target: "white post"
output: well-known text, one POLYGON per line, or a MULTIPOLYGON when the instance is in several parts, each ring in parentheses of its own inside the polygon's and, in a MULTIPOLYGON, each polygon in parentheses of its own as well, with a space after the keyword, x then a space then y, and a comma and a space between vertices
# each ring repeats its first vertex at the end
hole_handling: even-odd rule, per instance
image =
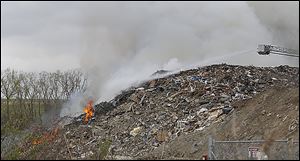
POLYGON ((208 160, 213 160, 212 154, 213 150, 212 152, 213 148, 213 142, 212 137, 213 136, 209 135, 208 144, 208 160))

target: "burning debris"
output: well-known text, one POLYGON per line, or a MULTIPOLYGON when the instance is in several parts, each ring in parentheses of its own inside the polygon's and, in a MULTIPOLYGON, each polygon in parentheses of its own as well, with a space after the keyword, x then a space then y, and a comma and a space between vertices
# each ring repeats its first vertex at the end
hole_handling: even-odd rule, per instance
POLYGON ((90 99, 84 109, 85 116, 84 121, 87 125, 88 124, 92 118, 94 114, 93 101, 91 100, 90 99))
POLYGON ((41 144, 45 142, 50 142, 54 140, 58 135, 59 129, 58 127, 55 128, 49 132, 44 133, 44 135, 41 135, 43 136, 37 139, 34 139, 32 142, 33 145, 36 145, 41 144))
POLYGON ((58 156, 65 159, 79 159, 94 158, 99 155, 97 150, 101 144, 107 140, 111 140, 111 144, 109 150, 109 155, 141 157, 153 151, 166 143, 172 142, 177 138, 181 136, 197 132, 206 132, 211 125, 222 123, 228 115, 230 115, 238 108, 235 102, 241 100, 247 100, 251 99, 258 94, 273 86, 290 87, 299 87, 299 69, 295 67, 282 66, 276 67, 269 67, 239 66, 220 64, 193 69, 181 72, 164 78, 160 78, 146 82, 136 87, 132 87, 124 91, 109 102, 102 102, 93 108, 93 101, 89 101, 84 109, 85 115, 82 115, 79 120, 65 126, 63 134, 66 139, 59 139, 53 142, 53 146, 69 148, 55 149, 47 157, 51 158, 51 155, 58 156), (93 122, 90 122, 95 113, 97 113, 93 122), (82 120, 86 124, 90 124, 87 126, 82 124, 82 120))

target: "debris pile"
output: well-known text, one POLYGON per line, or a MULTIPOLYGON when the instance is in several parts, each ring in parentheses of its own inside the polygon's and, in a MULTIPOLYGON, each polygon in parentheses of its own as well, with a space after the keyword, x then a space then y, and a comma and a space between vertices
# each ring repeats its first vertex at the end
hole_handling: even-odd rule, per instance
POLYGON ((218 64, 180 72, 175 74, 145 82, 137 87, 132 87, 124 91, 109 102, 103 102, 95 106, 95 117, 93 122, 89 125, 83 124, 81 120, 65 126, 63 136, 53 143, 63 148, 53 150, 59 154, 58 158, 68 159, 81 158, 98 158, 101 143, 107 140, 111 140, 111 145, 108 150, 110 156, 129 156, 134 158, 139 157, 155 149, 163 143, 170 142, 180 135, 197 131, 204 131, 211 125, 223 121, 226 116, 233 112, 236 107, 233 102, 239 100, 250 99, 257 94, 272 86, 295 87, 299 87, 299 68, 286 66, 269 67, 240 66, 223 64, 218 64))

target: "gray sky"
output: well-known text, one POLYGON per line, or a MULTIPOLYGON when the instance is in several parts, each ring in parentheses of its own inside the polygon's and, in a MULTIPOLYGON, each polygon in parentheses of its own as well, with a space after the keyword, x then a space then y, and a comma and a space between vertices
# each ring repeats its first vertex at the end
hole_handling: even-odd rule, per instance
POLYGON ((11 67, 28 71, 52 70, 79 67, 80 39, 80 27, 77 25, 80 20, 80 14, 72 4, 68 2, 1 2, 1 68, 11 67))
POLYGON ((65 69, 80 67, 90 62, 97 65, 97 60, 103 59, 101 68, 105 69, 113 67, 110 64, 126 59, 126 61, 133 59, 137 61, 152 59, 150 52, 156 52, 155 58, 161 56, 162 51, 166 53, 172 48, 177 47, 175 51, 171 50, 173 55, 167 55, 158 59, 165 62, 172 58, 184 59, 182 53, 174 53, 178 51, 182 51, 193 60, 195 54, 198 61, 202 59, 195 51, 200 50, 213 53, 224 51, 228 52, 243 48, 246 41, 253 49, 258 42, 275 42, 282 46, 292 44, 274 40, 278 37, 294 40, 292 46, 299 43, 299 32, 299 2, 279 3, 266 4, 238 2, 234 4, 219 2, 212 3, 198 2, 202 4, 192 3, 128 2, 1 2, 1 68, 10 67, 27 71, 33 71, 65 69), (125 56, 119 58, 118 52, 119 48, 127 52, 125 56), (93 43, 102 41, 108 45, 99 47, 93 43), (283 22, 292 28, 276 24, 277 22, 283 22), (219 51, 213 48, 214 43, 218 45, 219 51), (228 41, 237 46, 228 46, 228 41), (177 37, 181 37, 183 41, 177 41, 177 37), (97 56, 89 53, 97 51, 97 56), (141 52, 136 54, 129 54, 134 51, 141 52), (130 50, 126 49, 131 47, 136 47, 130 50), (144 48, 146 43, 151 44, 144 48), (128 36, 129 40, 122 38, 128 36), (91 57, 92 61, 85 57, 91 57), (298 24, 296 28, 294 23, 298 24))
POLYGON ((176 71, 196 66, 201 66, 219 63, 223 63, 243 65, 268 66, 288 65, 299 66, 299 60, 280 56, 261 56, 256 53, 257 45, 261 43, 272 44, 299 49, 299 2, 247 2, 243 1, 227 2, 206 2, 202 1, 198 2, 83 2, 1 2, 1 69, 9 67, 25 71, 45 71, 64 70, 80 67, 88 76, 88 90, 81 96, 72 95, 70 108, 66 108, 65 114, 70 113, 82 112, 82 107, 78 101, 91 96, 98 102, 111 99, 122 90, 141 81, 147 80, 151 74, 160 69, 176 71))
MULTIPOLYGON (((150 75, 156 71, 161 69, 177 71, 191 67, 222 63, 243 65, 270 66, 286 65, 299 66, 299 60, 275 55, 261 56, 256 53, 257 44, 274 44, 299 50, 299 2, 252 2, 238 1, 232 2, 220 1, 206 2, 202 1, 197 2, 82 2, 1 2, 1 69, 9 67, 25 71, 45 71, 64 70, 80 67, 89 77, 88 89, 85 95, 95 97, 99 101, 108 100, 127 87, 140 81, 149 79, 150 75)), ((82 107, 78 105, 78 110, 82 111, 82 107)))

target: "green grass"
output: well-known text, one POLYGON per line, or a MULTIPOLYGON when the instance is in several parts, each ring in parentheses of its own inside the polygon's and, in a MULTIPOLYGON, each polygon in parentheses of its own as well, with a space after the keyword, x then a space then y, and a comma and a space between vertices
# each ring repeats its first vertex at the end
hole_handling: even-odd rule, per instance
POLYGON ((89 159, 96 160, 105 160, 109 152, 109 149, 112 143, 112 141, 108 139, 105 139, 97 144, 99 148, 98 147, 98 151, 89 159))
POLYGON ((8 160, 16 160, 20 158, 21 153, 21 149, 17 147, 16 147, 11 150, 10 151, 4 158, 8 160))
MULTIPOLYGON (((14 136, 22 138, 19 143, 11 146, 5 154, 2 154, 1 158, 10 160, 26 158, 27 159, 35 159, 40 156, 36 155, 41 153, 38 152, 48 143, 46 141, 40 144, 32 146, 31 144, 34 139, 40 138, 43 134, 36 132, 25 130, 33 124, 42 123, 41 118, 43 114, 46 110, 46 108, 54 108, 57 106, 53 103, 51 103, 46 105, 41 102, 40 111, 39 115, 39 105, 38 101, 33 102, 32 110, 33 110, 33 116, 30 111, 32 107, 29 107, 30 101, 23 101, 20 107, 19 101, 14 103, 10 102, 9 107, 9 120, 7 114, 7 106, 5 100, 1 99, 1 136, 13 137, 14 136)), ((58 103, 57 107, 60 105, 58 103)), ((1 152, 2 153, 2 149, 1 152)))
POLYGON ((106 140, 100 144, 100 148, 99 149, 100 153, 99 158, 100 160, 104 160, 108 154, 109 150, 110 147, 112 143, 111 140, 106 140))
POLYGON ((33 159, 37 159, 37 154, 39 154, 38 152, 41 150, 44 145, 44 143, 32 146, 31 143, 34 139, 37 139, 41 137, 43 135, 39 134, 28 133, 23 135, 27 135, 22 140, 22 144, 16 145, 6 154, 2 157, 5 159, 10 160, 28 159, 32 160, 33 159), (29 145, 26 145, 26 143, 28 144, 29 142, 29 145), (22 147, 25 145, 27 147, 22 147))
POLYGON ((33 108, 29 107, 30 103, 29 101, 25 101, 20 105, 17 101, 15 104, 11 103, 9 105, 9 116, 8 118, 7 111, 7 106, 5 100, 1 100, 1 135, 9 134, 13 134, 27 127, 33 122, 40 119, 42 115, 45 111, 46 106, 42 103, 41 102, 40 109, 40 115, 39 112, 39 107, 38 102, 34 102, 32 107, 33 108), (32 114, 31 111, 29 110, 33 110, 32 114))

